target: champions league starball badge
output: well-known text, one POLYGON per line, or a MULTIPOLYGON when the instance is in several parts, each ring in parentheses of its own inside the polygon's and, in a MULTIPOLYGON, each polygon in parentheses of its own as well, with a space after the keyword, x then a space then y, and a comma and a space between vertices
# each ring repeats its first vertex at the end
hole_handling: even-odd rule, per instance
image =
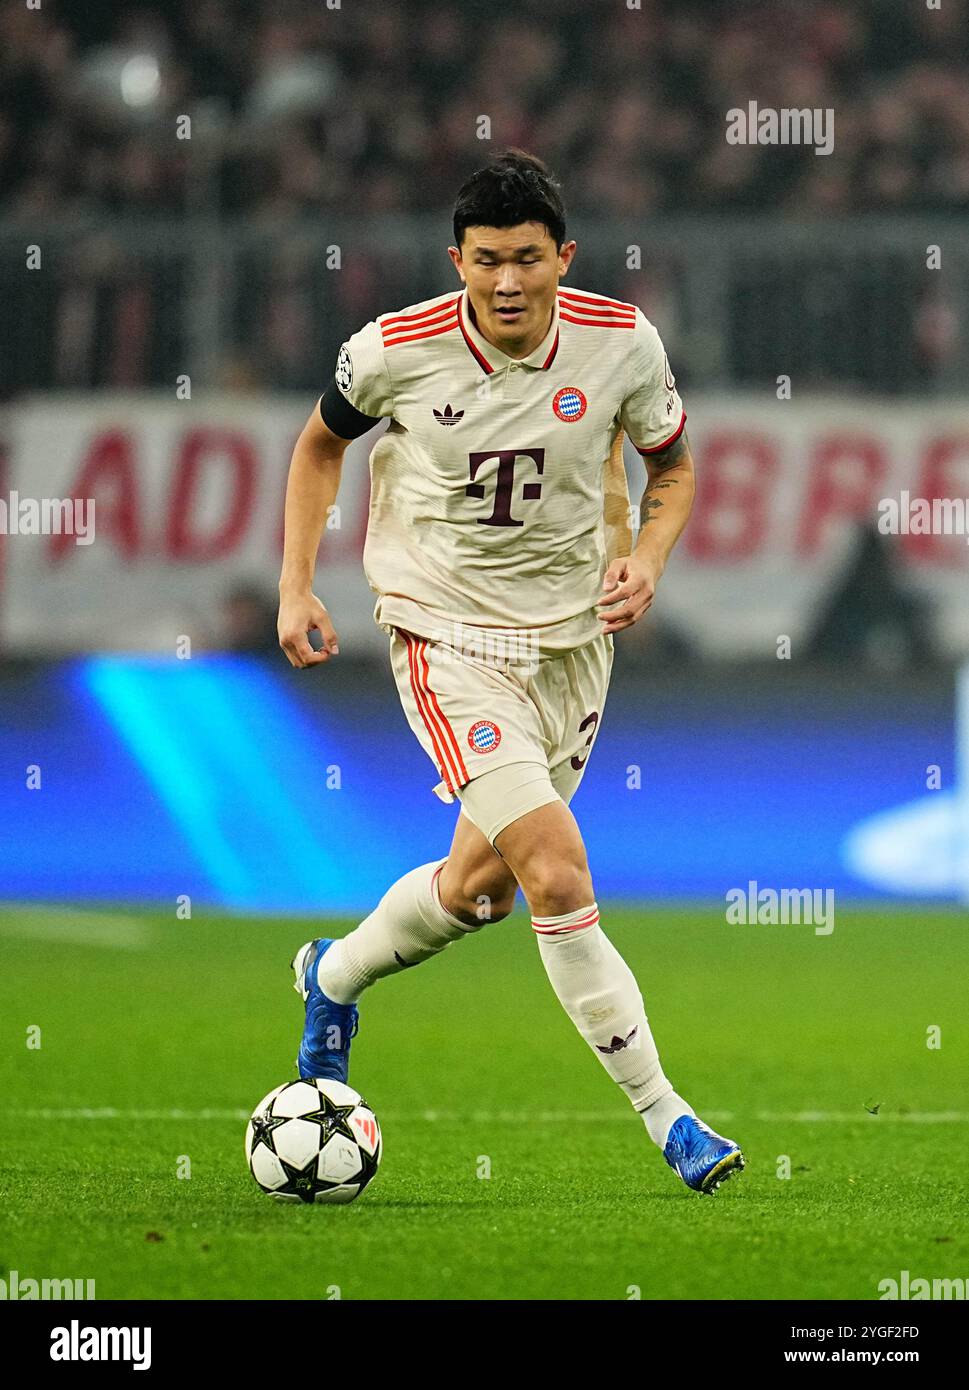
POLYGON ((352 360, 347 347, 343 344, 339 353, 335 373, 335 379, 338 386, 344 392, 348 391, 352 384, 353 377, 352 360))

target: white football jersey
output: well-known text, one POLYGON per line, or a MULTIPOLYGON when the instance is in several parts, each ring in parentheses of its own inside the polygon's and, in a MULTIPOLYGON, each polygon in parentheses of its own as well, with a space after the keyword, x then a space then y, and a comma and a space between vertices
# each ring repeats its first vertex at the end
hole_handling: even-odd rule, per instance
POLYGON ((549 656, 584 645, 603 630, 595 611, 607 562, 630 548, 629 505, 621 449, 623 430, 643 455, 659 451, 679 436, 686 418, 659 334, 638 307, 560 285, 548 334, 527 358, 515 361, 481 336, 474 324, 466 288, 378 317, 355 334, 341 347, 335 376, 338 389, 359 413, 391 420, 371 451, 371 497, 364 561, 368 582, 378 596, 374 618, 387 631, 396 626, 439 641, 449 627, 527 630, 549 656))

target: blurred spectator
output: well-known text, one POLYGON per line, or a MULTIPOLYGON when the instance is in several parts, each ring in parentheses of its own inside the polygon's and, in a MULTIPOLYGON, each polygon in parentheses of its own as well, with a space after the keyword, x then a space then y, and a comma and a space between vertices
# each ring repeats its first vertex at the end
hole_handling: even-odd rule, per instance
MULTIPOLYGON (((795 223, 814 217, 958 213, 969 208, 969 0, 928 10, 920 0, 645 0, 634 10, 621 0, 409 0, 353 0, 332 9, 322 0, 45 0, 39 10, 0 0, 0 295, 20 341, 0 344, 0 390, 167 387, 188 371, 202 388, 240 379, 251 388, 319 390, 344 336, 376 313, 414 302, 455 283, 443 253, 454 193, 469 171, 507 143, 534 148, 563 180, 572 227, 591 216, 644 240, 654 215, 689 213, 716 238, 719 215, 777 213, 795 223), (751 100, 762 106, 834 109, 834 152, 726 143, 726 112, 751 100), (416 245, 399 213, 439 217, 440 238, 416 245), (24 277, 21 250, 43 231, 45 276, 24 277), (378 247, 369 239, 367 219, 385 213, 378 247), (348 252, 335 275, 327 258, 333 243, 348 252)), ((777 258, 733 232, 732 255, 715 262, 722 312, 714 327, 704 318, 705 296, 687 290, 675 240, 640 272, 623 267, 624 242, 583 237, 573 281, 636 303, 661 321, 687 388, 692 374, 761 385, 777 378, 779 341, 786 371, 823 386, 949 389, 959 380, 967 342, 965 298, 957 275, 928 289, 908 247, 883 241, 847 275, 827 247, 777 258)))
POLYGON ((809 648, 809 659, 849 668, 853 662, 890 671, 902 669, 924 670, 940 659, 928 635, 927 604, 917 598, 903 580, 890 541, 873 527, 859 528, 853 550, 841 579, 819 616, 809 648))
POLYGON ((214 639, 213 645, 216 649, 240 653, 279 655, 278 637, 276 628, 278 601, 259 583, 243 583, 235 586, 225 596, 222 609, 223 629, 214 639))
POLYGON ((142 0, 102 0, 82 6, 49 0, 37 11, 16 0, 0 0, 0 184, 8 211, 189 210, 193 194, 190 152, 175 136, 176 117, 207 109, 220 115, 218 149, 207 151, 217 204, 224 211, 419 210, 449 201, 461 176, 488 153, 475 122, 488 115, 494 144, 533 144, 568 181, 572 211, 642 215, 654 209, 711 210, 781 206, 792 212, 912 208, 964 210, 969 204, 969 18, 966 0, 949 0, 938 10, 886 0, 681 0, 676 6, 645 0, 637 10, 612 0, 526 0, 508 7, 482 0, 447 8, 437 0, 362 0, 332 9, 319 0, 170 0, 156 8, 142 0), (835 111, 835 147, 821 171, 814 160, 724 144, 725 112, 750 100, 776 107, 830 107, 835 111))

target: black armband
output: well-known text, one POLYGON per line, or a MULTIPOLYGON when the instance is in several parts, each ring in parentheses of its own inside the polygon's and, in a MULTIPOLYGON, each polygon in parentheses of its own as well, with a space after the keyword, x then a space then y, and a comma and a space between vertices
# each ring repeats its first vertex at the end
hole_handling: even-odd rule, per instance
POLYGON ((340 438, 351 440, 363 435, 380 422, 381 417, 370 417, 357 410, 341 393, 334 379, 327 387, 320 400, 320 414, 327 427, 340 438))

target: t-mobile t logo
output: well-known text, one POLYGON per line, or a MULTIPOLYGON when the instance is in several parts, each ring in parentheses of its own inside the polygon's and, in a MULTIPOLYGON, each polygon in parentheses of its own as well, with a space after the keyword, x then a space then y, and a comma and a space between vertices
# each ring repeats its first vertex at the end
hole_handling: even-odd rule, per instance
MULTIPOLYGON (((511 507, 515 485, 515 466, 517 458, 531 459, 538 474, 543 475, 545 449, 511 449, 492 451, 476 452, 469 454, 471 483, 466 486, 466 496, 483 499, 486 494, 485 484, 473 482, 482 464, 493 459, 498 460, 495 482, 494 504, 491 516, 477 518, 479 524, 498 526, 523 526, 524 522, 511 516, 511 507)), ((521 488, 522 500, 539 500, 542 492, 542 482, 524 482, 521 488)))

